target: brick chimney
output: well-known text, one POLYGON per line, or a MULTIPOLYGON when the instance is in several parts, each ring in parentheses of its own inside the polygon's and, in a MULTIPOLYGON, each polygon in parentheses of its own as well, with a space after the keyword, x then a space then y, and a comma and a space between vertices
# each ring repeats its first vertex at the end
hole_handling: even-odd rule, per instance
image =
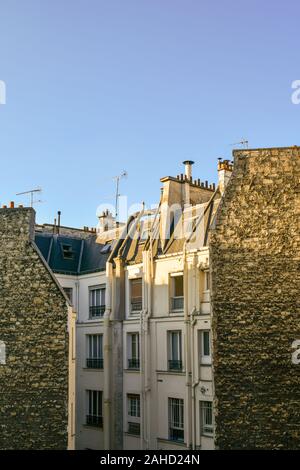
POLYGON ((219 157, 218 168, 218 175, 219 187, 221 194, 223 194, 230 178, 233 170, 233 164, 228 160, 223 160, 219 157))

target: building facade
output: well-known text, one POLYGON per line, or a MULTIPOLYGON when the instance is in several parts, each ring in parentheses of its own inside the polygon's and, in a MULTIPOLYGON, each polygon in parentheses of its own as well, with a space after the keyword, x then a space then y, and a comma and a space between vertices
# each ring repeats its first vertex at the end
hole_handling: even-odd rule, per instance
POLYGON ((65 295, 42 256, 34 240, 35 216, 33 209, 27 208, 16 208, 12 202, 10 208, 0 208, 0 422, 1 426, 0 441, 0 449, 73 449, 75 437, 75 315, 65 295))
MULTIPOLYGON (((161 198, 157 211, 141 211, 130 219, 123 235, 114 246, 107 264, 107 300, 104 324, 104 449, 214 449, 214 420, 213 401, 214 393, 212 365, 209 241, 209 229, 221 197, 220 188, 192 179, 191 170, 192 162, 185 162, 185 175, 162 178, 163 188, 161 198)), ((225 186, 224 170, 219 174, 225 186)), ((231 172, 229 163, 226 168, 231 172)))
POLYGON ((216 419, 216 445, 221 449, 300 449, 300 422, 299 397, 300 367, 292 361, 293 343, 300 339, 300 306, 299 302, 300 282, 300 147, 278 148, 234 151, 234 170, 217 214, 210 246, 212 277, 213 324, 214 344, 214 372, 216 419))
POLYGON ((104 445, 103 436, 103 319, 105 308, 106 274, 106 262, 110 247, 109 243, 101 245, 96 243, 96 235, 94 230, 85 229, 83 230, 55 225, 36 226, 35 240, 48 265, 73 306, 77 314, 76 329, 76 449, 102 449, 104 445))

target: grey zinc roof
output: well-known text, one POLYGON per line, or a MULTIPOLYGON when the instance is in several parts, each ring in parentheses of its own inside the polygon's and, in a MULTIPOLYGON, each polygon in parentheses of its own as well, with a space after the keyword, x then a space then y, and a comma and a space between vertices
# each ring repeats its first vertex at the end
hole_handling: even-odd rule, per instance
POLYGON ((97 235, 82 239, 64 235, 46 233, 35 233, 35 242, 52 271, 56 273, 75 275, 101 271, 105 270, 109 252, 102 253, 104 246, 96 242, 97 235), (69 250, 70 256, 64 256, 64 249, 69 250))

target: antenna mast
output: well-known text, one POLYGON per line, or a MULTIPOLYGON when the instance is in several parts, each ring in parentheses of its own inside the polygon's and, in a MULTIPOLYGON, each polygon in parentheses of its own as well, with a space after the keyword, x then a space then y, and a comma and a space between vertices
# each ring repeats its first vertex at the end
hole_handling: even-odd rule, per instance
POLYGON ((230 144, 231 146, 240 145, 244 147, 246 149, 248 149, 248 145, 249 143, 247 139, 243 138, 242 137, 241 141, 231 144, 230 144))
POLYGON ((34 194, 36 193, 40 193, 42 192, 42 188, 39 187, 28 191, 17 193, 16 196, 25 195, 30 195, 30 207, 33 207, 34 204, 42 201, 38 200, 34 201, 34 194))
POLYGON ((116 222, 118 221, 119 203, 119 199, 120 195, 119 192, 120 180, 123 178, 127 178, 128 174, 127 171, 124 170, 120 175, 116 176, 113 178, 116 182, 116 186, 115 203, 115 216, 116 222))

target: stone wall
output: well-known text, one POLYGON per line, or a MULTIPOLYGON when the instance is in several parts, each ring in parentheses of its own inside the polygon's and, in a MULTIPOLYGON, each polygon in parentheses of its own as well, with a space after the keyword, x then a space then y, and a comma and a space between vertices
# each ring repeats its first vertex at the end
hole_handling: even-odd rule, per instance
POLYGON ((214 354, 214 368, 216 407, 216 445, 222 449, 265 448, 269 449, 280 448, 300 449, 300 367, 291 362, 292 342, 300 337, 300 159, 300 147, 234 151, 234 170, 218 212, 215 229, 212 234, 211 247, 214 354))
POLYGON ((0 209, 0 340, 6 344, 6 364, 0 364, 0 449, 66 449, 68 436, 68 333, 67 329, 68 309, 66 299, 39 255, 33 241, 35 212, 31 209, 0 209))

